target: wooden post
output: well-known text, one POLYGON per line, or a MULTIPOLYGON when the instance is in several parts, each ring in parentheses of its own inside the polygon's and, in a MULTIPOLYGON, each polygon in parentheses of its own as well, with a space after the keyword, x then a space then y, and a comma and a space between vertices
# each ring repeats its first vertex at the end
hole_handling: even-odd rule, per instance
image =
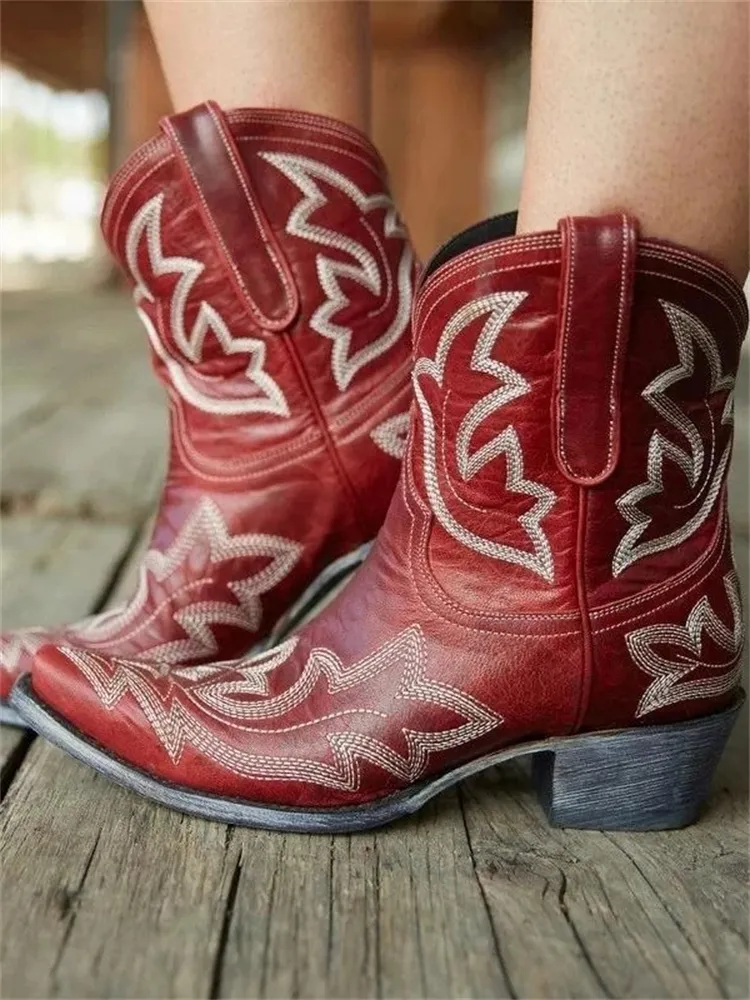
POLYGON ((123 110, 123 135, 127 155, 153 135, 157 129, 160 118, 171 113, 172 107, 156 47, 143 7, 138 5, 132 20, 123 59, 123 89, 127 96, 126 105, 123 110))
POLYGON ((125 110, 128 104, 127 85, 125 77, 125 55, 128 47, 137 6, 136 0, 107 0, 105 30, 106 45, 105 84, 109 107, 110 124, 109 128, 108 167, 110 174, 117 168, 127 154, 127 141, 124 128, 125 110))
POLYGON ((420 255, 427 258, 448 236, 480 219, 486 212, 489 135, 489 83, 494 53, 493 46, 501 4, 416 0, 407 4, 386 0, 372 5, 374 50, 374 138, 390 169, 393 189, 420 255))

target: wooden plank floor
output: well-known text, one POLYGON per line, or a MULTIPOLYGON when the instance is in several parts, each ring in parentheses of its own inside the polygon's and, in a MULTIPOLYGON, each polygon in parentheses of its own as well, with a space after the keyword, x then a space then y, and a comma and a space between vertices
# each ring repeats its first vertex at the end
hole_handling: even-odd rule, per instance
MULTIPOLYGON (((548 830, 521 766, 492 771, 444 795, 417 817, 375 834, 334 837, 284 836, 211 824, 157 808, 106 781, 30 735, 6 729, 0 737, 4 800, 2 810, 2 996, 119 998, 404 997, 649 997, 748 997, 747 824, 747 726, 736 733, 722 764, 707 817, 685 831, 645 835, 548 830)), ((114 295, 6 297, 4 320, 3 465, 3 626, 68 620, 122 598, 130 586, 162 466, 164 421, 159 392, 148 377, 141 336, 124 300, 114 295)), ((743 379, 737 419, 739 434, 733 494, 743 581, 747 579, 747 455, 750 408, 743 379)))

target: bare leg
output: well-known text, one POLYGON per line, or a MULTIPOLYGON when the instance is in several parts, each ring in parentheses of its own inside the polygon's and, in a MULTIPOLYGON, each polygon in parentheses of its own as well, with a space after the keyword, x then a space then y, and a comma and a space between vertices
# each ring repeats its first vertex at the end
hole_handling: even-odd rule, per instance
POLYGON ((146 0, 146 6, 175 106, 178 111, 212 98, 225 107, 250 106, 287 108, 330 115, 368 132, 370 120, 369 23, 367 3, 361 0, 300 2, 287 0, 146 0))
POLYGON ((551 228, 562 215, 628 210, 640 218, 645 234, 673 240, 717 258, 743 280, 748 268, 748 5, 744 2, 581 2, 559 0, 535 4, 531 106, 519 232, 551 228))

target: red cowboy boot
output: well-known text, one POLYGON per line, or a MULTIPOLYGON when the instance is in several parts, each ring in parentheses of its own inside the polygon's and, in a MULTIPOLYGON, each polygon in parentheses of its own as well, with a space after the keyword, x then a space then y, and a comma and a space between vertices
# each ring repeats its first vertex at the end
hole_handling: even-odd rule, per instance
POLYGON ((12 699, 26 719, 46 737, 120 782, 172 807, 225 821, 284 829, 342 831, 374 826, 414 811, 443 788, 512 756, 532 754, 539 792, 553 824, 636 829, 677 827, 695 819, 741 700, 737 674, 744 626, 730 549, 725 494, 732 433, 732 389, 748 315, 741 288, 721 267, 667 242, 638 238, 633 218, 613 217, 562 220, 559 231, 491 241, 465 234, 458 257, 444 253, 424 278, 414 312, 416 405, 399 489, 373 552, 347 589, 317 619, 269 653, 235 662, 173 670, 167 677, 151 664, 110 658, 70 646, 44 649, 12 699))
POLYGON ((52 633, 36 628, 3 637, 0 696, 5 699, 16 676, 28 669, 36 649, 50 641, 80 646, 95 653, 160 664, 158 670, 241 655, 261 640, 273 641, 333 581, 358 561, 382 523, 397 480, 408 421, 411 358, 410 313, 415 264, 410 244, 389 196, 383 164, 367 139, 347 126, 319 116, 280 111, 223 111, 210 103, 163 121, 160 135, 138 150, 113 178, 101 221, 110 249, 133 283, 136 308, 147 330, 157 373, 168 391, 171 420, 170 460, 162 501, 137 592, 126 606, 52 633))

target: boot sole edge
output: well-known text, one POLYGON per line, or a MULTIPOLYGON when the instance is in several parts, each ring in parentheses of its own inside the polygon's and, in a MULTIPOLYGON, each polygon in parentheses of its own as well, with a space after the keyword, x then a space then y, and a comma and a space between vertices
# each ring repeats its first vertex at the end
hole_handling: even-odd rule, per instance
MULTIPOLYGON (((17 681, 11 694, 11 704, 25 723, 48 741, 116 783, 166 807, 212 821, 284 832, 317 833, 349 833, 378 828, 415 813, 434 797, 468 777, 515 758, 532 755, 537 793, 550 825, 572 828, 618 830, 656 830, 681 828, 695 821, 705 800, 714 770, 745 698, 741 690, 734 704, 719 713, 681 723, 553 738, 518 744, 473 760, 440 775, 383 798, 359 805, 318 810, 266 805, 200 792, 161 780, 117 758, 78 732, 34 693, 28 674, 17 681), (577 753, 585 762, 594 748, 605 756, 610 752, 609 777, 618 766, 620 783, 630 781, 632 768, 638 768, 640 785, 632 796, 633 806, 606 800, 593 808, 584 795, 583 800, 556 790, 550 759, 577 753), (662 795, 653 778, 653 759, 650 755, 619 760, 623 751, 615 742, 625 740, 628 745, 645 737, 652 748, 659 739, 686 743, 689 751, 685 756, 689 767, 698 770, 698 785, 686 785, 686 795, 674 797, 674 778, 661 808, 662 795), (698 744, 710 750, 709 761, 692 754, 698 744), (649 791, 656 791, 656 808, 648 808, 649 791)), ((618 787, 616 779, 607 789, 617 795, 618 787)), ((591 778, 590 766, 584 772, 591 778)))
POLYGON ((0 700, 0 725, 23 729, 29 729, 28 725, 21 717, 15 709, 11 706, 7 700, 0 700))

